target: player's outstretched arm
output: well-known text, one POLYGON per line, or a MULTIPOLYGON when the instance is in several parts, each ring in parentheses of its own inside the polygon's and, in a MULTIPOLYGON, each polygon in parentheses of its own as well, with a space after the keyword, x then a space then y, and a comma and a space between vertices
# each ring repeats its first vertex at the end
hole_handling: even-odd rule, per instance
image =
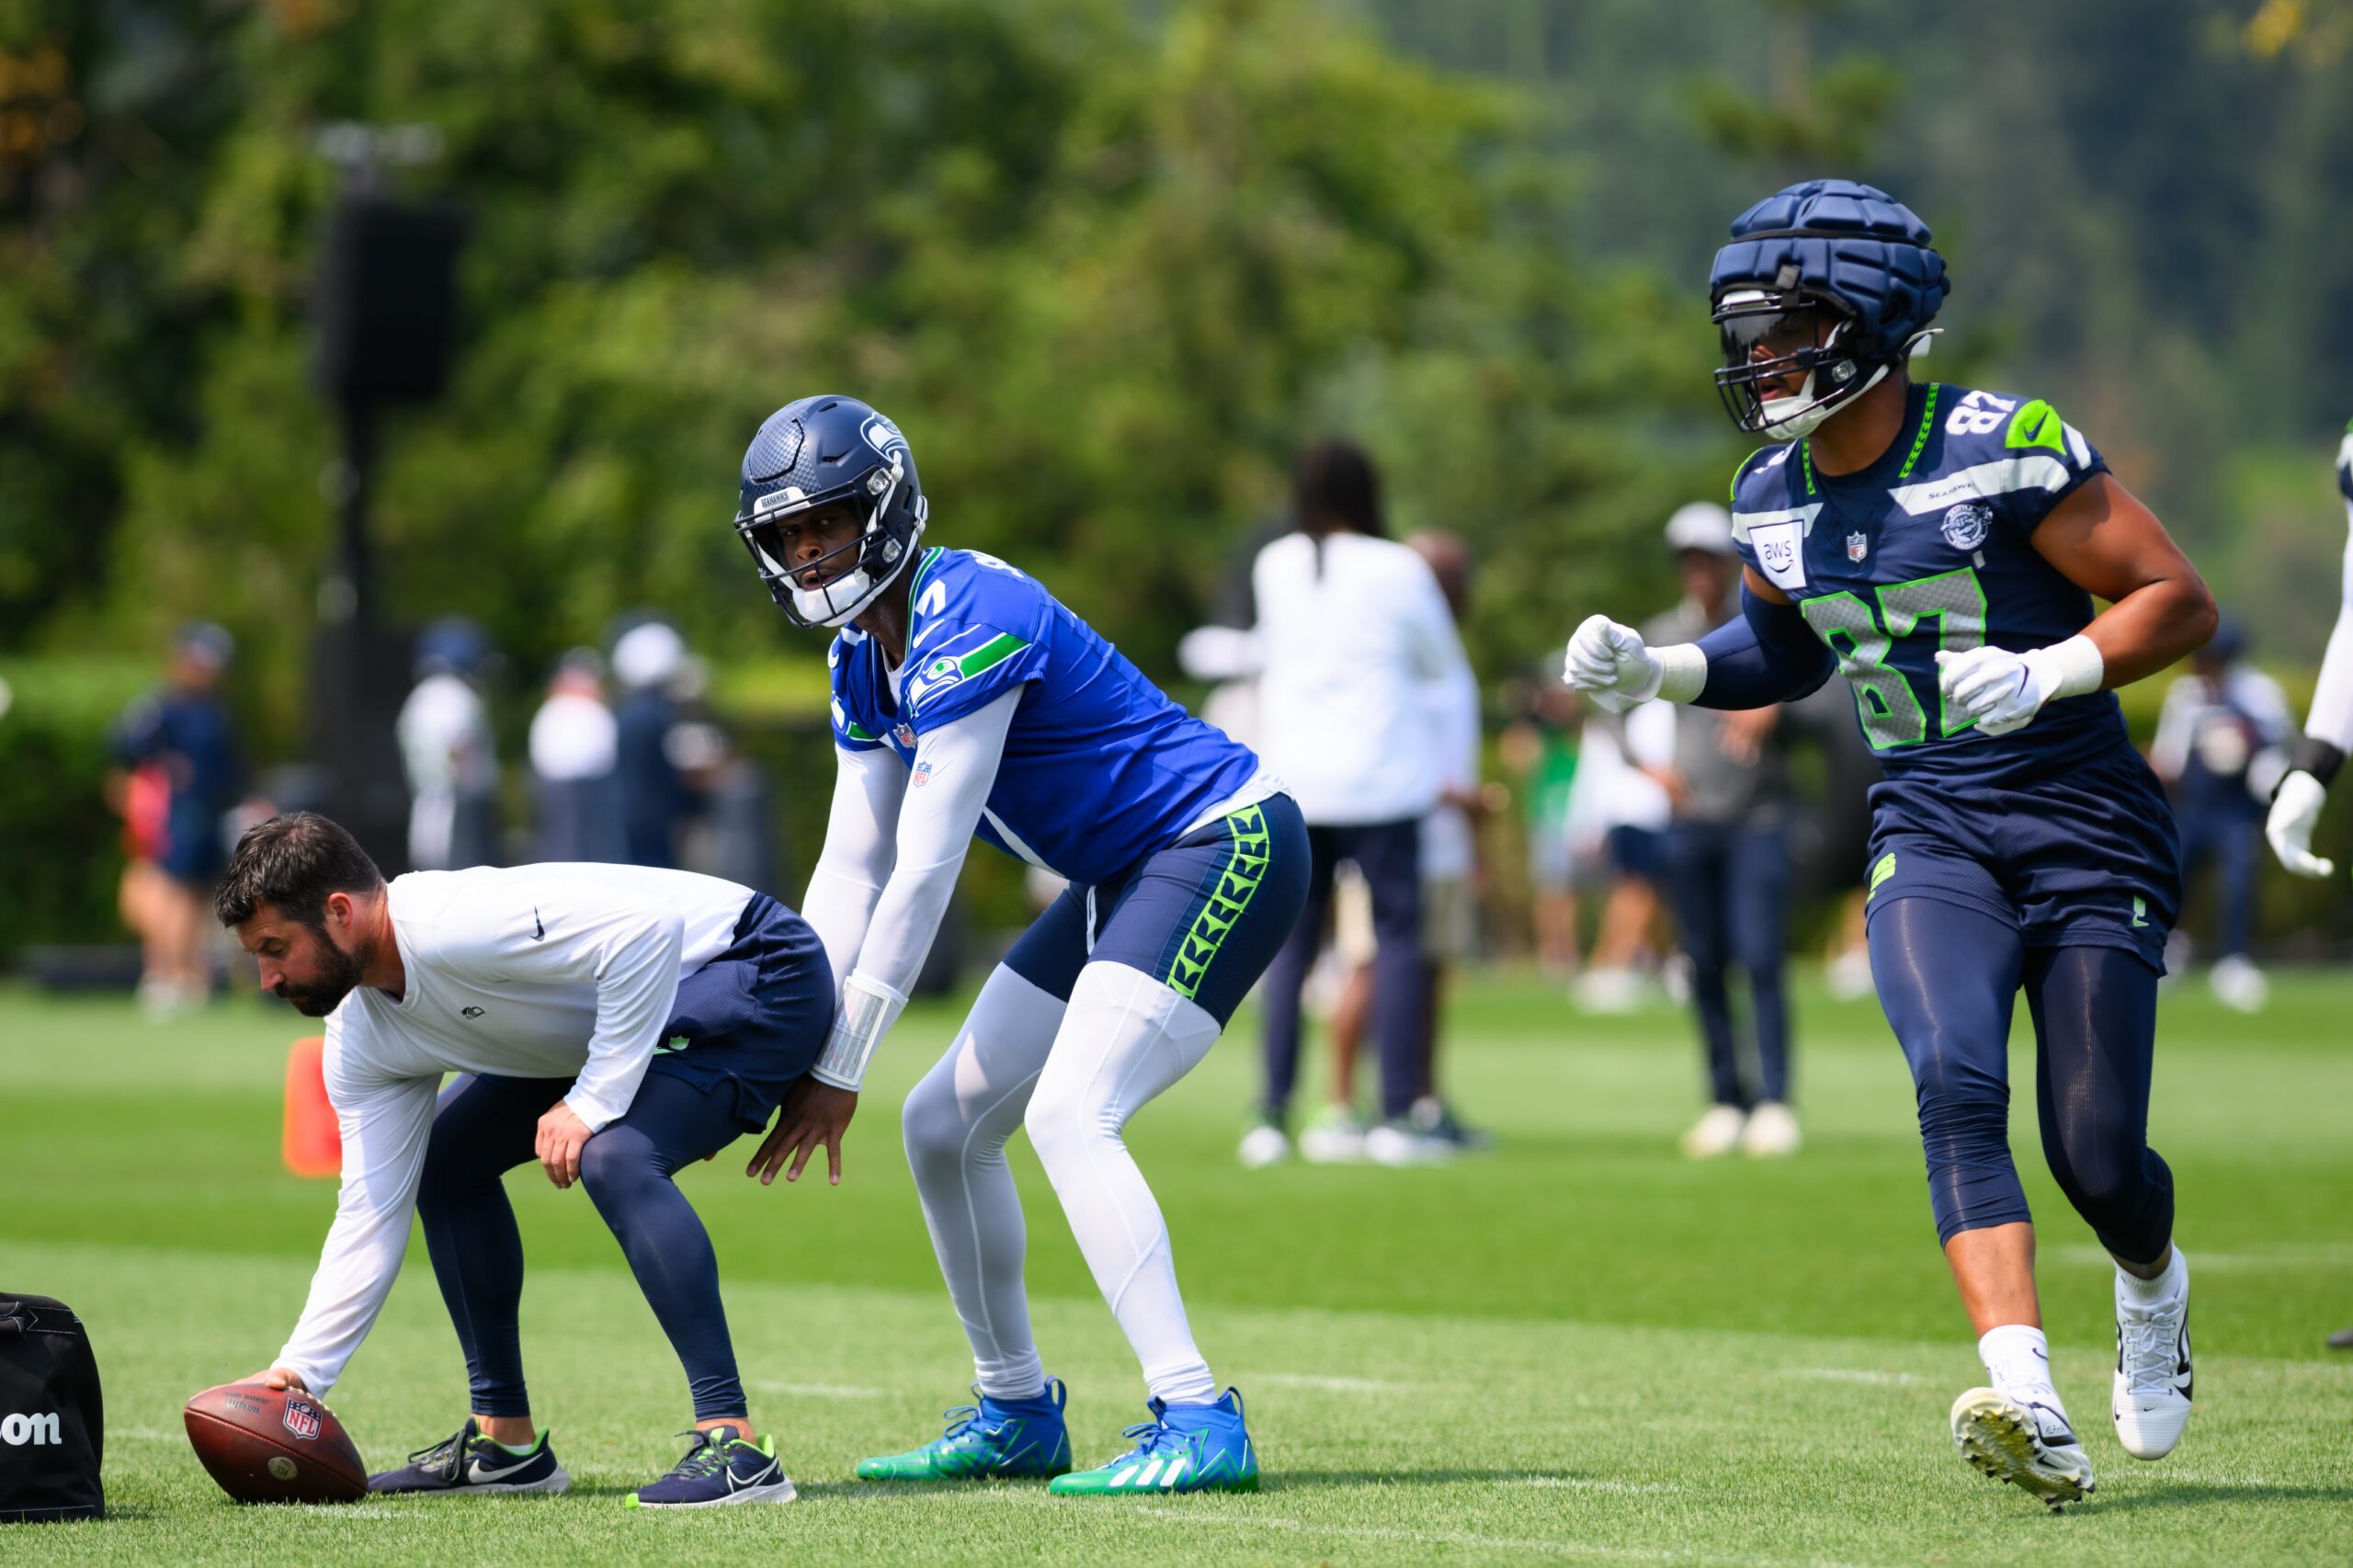
POLYGON ((1569 643, 1565 671, 1567 682, 1612 712, 1654 699, 1723 710, 1761 708, 1802 698, 1819 687, 1836 669, 1834 657, 1783 592, 1751 569, 1744 574, 1743 613, 1693 643, 1649 649, 1636 631, 1597 614, 1582 623, 1569 643))
MULTIPOLYGON (((2353 539, 2348 539, 2343 567, 2339 613, 2325 650, 2303 733, 2295 744, 2289 770, 2276 790, 2266 829, 2267 836, 2281 864, 2293 874, 2309 878, 2327 877, 2335 869, 2332 860, 2312 854, 2310 845, 2330 784, 2353 747, 2353 539)), ((2336 464, 2338 483, 2353 524, 2353 427, 2349 427, 2336 464)))
POLYGON ((2129 684, 2154 673, 2204 644, 2213 632, 2218 614, 2210 590, 2156 517, 2109 474, 2099 472, 2069 494, 2043 518, 2031 536, 2035 550, 2071 582, 2110 605, 2081 634, 2021 653, 1989 645, 1936 655, 1944 699, 1989 735, 2004 735, 2028 725, 2047 701, 2129 684))
POLYGON ((911 782, 898 814, 893 866, 842 985, 835 1023, 807 1083, 796 1088, 745 1172, 768 1185, 780 1168, 794 1181, 817 1146, 828 1150, 831 1180, 839 1183, 839 1147, 872 1052, 897 1018, 928 953, 994 784, 1021 688, 1015 687, 975 710, 925 732, 917 743, 911 782))
POLYGON ((277 1373, 291 1373, 294 1384, 324 1397, 371 1327, 392 1287, 404 1256, 436 1101, 436 1080, 402 1080, 358 1091, 339 1091, 338 1111, 343 1145, 343 1178, 334 1219, 300 1320, 270 1369, 256 1379, 270 1382, 277 1373))
POLYGON ((909 770, 887 746, 855 749, 836 745, 837 774, 825 839, 801 905, 801 915, 819 937, 837 987, 854 967, 876 904, 896 862, 895 837, 909 770))

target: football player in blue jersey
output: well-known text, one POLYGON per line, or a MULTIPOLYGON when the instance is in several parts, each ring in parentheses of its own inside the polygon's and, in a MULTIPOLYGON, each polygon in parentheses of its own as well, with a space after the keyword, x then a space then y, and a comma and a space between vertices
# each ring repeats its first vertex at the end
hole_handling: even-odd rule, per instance
POLYGON ((806 1087, 787 1105, 746 1174, 795 1179, 820 1145, 838 1182, 841 1143, 870 1056, 903 1009, 974 836, 1070 882, 992 973, 949 1050, 904 1105, 904 1139, 936 1253, 976 1360, 977 1403, 954 1409, 945 1434, 909 1452, 862 1461, 857 1473, 872 1481, 1049 1476, 1055 1494, 1124 1495, 1257 1489, 1258 1466, 1235 1391, 1220 1393, 1188 1324, 1162 1212, 1120 1135, 1128 1118, 1197 1065, 1298 921, 1311 858, 1301 812, 1250 751, 1186 713, 1034 579, 980 551, 921 547, 927 509, 910 448, 896 426, 864 403, 828 395, 792 402, 764 423, 745 457, 737 528, 774 599, 798 625, 839 628, 829 656, 838 785, 804 912, 843 981, 834 1029, 806 1087), (1131 1449, 1097 1469, 1073 1473, 1062 1383, 1046 1378, 1031 1331, 1023 1280, 1025 1222, 1004 1149, 1025 1127, 1106 1300, 1142 1363, 1152 1417, 1127 1430, 1131 1449))
POLYGON ((2177 836, 2162 789, 2129 742, 2113 687, 2147 676, 2205 642, 2217 620, 2210 592, 2155 517, 2117 481, 2092 446, 2044 401, 1909 379, 1949 283, 1922 221, 1882 191, 1840 179, 1784 188, 1738 217, 1713 264, 1710 294, 1726 359, 1715 379, 1734 422, 1776 442, 1741 464, 1731 488, 1746 613, 1693 644, 1648 649, 1632 631, 1597 615, 1577 628, 1568 653, 1569 679, 1608 708, 1658 699, 1732 710, 1794 699, 1842 670, 1886 779, 1871 790, 1868 936, 1878 994, 1915 1078, 1934 1216, 1992 1385, 1964 1392, 1950 1412, 1954 1440, 1971 1463, 2057 1507, 2092 1490, 2092 1468, 2054 1391, 2033 1276, 2034 1233, 2006 1139, 2006 1043, 2016 994, 2024 990, 2038 1040, 2037 1098, 2044 1153, 2061 1188, 2116 1261, 2117 1358, 2110 1403, 2119 1440, 2136 1458, 2159 1459, 2176 1445, 2191 1408, 2187 1267, 2172 1238, 2172 1177, 2146 1140, 2157 984, 2178 901, 2177 836))

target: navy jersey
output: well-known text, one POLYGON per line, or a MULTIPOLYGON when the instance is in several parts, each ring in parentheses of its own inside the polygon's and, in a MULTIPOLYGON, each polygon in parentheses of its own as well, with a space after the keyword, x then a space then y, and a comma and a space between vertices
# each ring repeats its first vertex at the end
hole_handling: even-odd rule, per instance
POLYGON ((2045 402, 1934 383, 1911 387, 1902 432, 1884 455, 1859 472, 1832 477, 1814 470, 1805 442, 1768 449, 1743 463, 1731 487, 1735 535, 1742 560, 1786 592, 1835 654, 1852 689, 1863 734, 1890 778, 1912 774, 1958 784, 2009 786, 2050 777, 2126 747, 2128 740, 2116 696, 2105 691, 2051 701, 2023 731, 1991 738, 1941 701, 1935 653, 1989 644, 2019 653, 2067 640, 2093 619, 2092 599, 2034 551, 2032 532, 2064 498, 2107 467, 2097 452, 2045 402))
POLYGON ((880 644, 853 627, 841 631, 831 651, 834 736, 846 750, 890 748, 912 769, 920 736, 1025 685, 978 832, 983 841, 1084 885, 1108 882, 1149 854, 1173 844, 1220 803, 1240 793, 1261 770, 1256 755, 1173 703, 1120 653, 1029 577, 989 554, 932 548, 915 567, 903 703, 893 697, 880 644))

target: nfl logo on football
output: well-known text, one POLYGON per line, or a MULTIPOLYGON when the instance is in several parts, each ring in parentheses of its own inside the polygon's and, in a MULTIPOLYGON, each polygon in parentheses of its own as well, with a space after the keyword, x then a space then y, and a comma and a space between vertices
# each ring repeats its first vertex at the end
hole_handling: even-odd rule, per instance
POLYGON ((315 1439, 321 1432, 322 1426, 319 1415, 314 1408, 298 1400, 290 1399, 286 1403, 283 1418, 284 1426, 298 1438, 315 1439))

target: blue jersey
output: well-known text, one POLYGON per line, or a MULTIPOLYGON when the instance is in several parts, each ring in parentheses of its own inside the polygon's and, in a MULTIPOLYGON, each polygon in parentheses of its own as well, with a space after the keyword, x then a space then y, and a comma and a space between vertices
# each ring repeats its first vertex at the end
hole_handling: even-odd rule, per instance
POLYGON ((2107 467, 2097 452, 2045 402, 1935 383, 1911 387, 1902 433, 1881 458, 1859 472, 1831 477, 1813 469, 1805 442, 1768 449, 1743 463, 1731 487, 1735 535, 1742 560, 1786 592, 1836 657, 1852 690, 1864 736, 1889 777, 2004 788, 2049 778, 2129 746, 2117 698, 2106 691, 2050 701, 2027 728, 2000 738, 1980 734, 1972 720, 1947 711, 1939 692, 1935 653, 1990 644, 2019 653, 2067 640, 2093 619, 2092 598, 2035 551, 2032 532, 2068 494, 2107 467))
POLYGON ((1108 882, 1151 853, 1173 844, 1217 804, 1241 792, 1261 767, 1256 755, 1176 705, 1120 653, 1029 577, 989 554, 932 548, 915 567, 903 702, 892 696, 881 646, 863 632, 845 627, 831 650, 834 737, 850 751, 889 746, 912 770, 920 736, 1025 686, 978 832, 983 841, 1084 885, 1108 882))

